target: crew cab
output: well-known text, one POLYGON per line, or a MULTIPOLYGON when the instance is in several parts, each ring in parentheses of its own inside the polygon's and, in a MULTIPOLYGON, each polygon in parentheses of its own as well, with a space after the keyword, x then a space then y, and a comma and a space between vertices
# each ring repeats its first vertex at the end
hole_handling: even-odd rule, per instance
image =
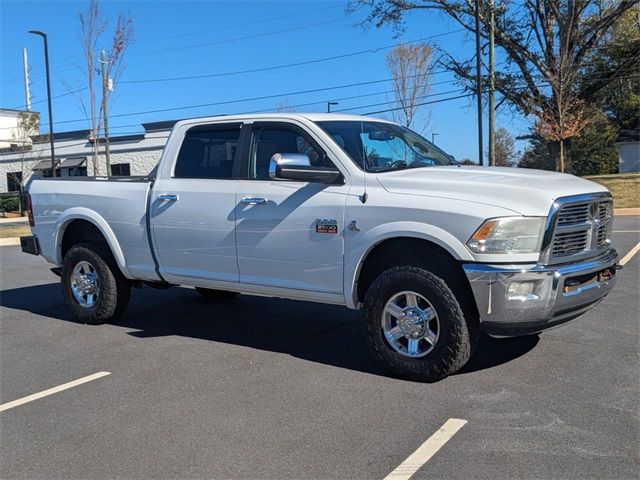
POLYGON ((512 168, 462 166, 434 144, 408 129, 385 120, 350 115, 277 113, 182 120, 174 126, 157 167, 149 177, 33 179, 27 187, 32 235, 21 239, 23 252, 42 255, 60 273, 65 302, 79 322, 98 324, 111 321, 124 313, 132 287, 187 285, 209 299, 226 299, 242 293, 337 304, 363 311, 363 330, 374 357, 393 374, 420 381, 435 381, 460 369, 469 360, 481 330, 497 338, 533 334, 573 319, 599 303, 615 286, 618 255, 611 244, 613 205, 609 191, 597 184, 567 174, 512 168))

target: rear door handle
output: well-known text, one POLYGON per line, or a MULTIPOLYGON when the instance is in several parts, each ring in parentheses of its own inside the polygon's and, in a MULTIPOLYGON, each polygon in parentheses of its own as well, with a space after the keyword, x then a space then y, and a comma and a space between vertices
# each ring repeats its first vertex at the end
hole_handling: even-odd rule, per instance
POLYGON ((165 202, 174 202, 178 200, 179 196, 174 194, 162 194, 158 196, 158 198, 159 200, 165 202))
POLYGON ((244 197, 241 199, 241 203, 247 205, 263 205, 267 203, 267 199, 262 197, 244 197))

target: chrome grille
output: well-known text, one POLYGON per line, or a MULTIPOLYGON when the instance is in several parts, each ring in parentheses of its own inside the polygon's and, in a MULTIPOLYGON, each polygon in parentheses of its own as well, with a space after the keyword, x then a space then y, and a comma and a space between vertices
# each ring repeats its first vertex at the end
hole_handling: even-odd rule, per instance
POLYGON ((613 206, 610 197, 598 195, 586 196, 579 197, 581 201, 568 201, 557 210, 555 222, 552 226, 553 234, 548 250, 544 252, 546 260, 550 263, 555 263, 593 256, 606 250, 610 244, 609 237, 611 227, 613 206))
POLYGON ((557 226, 573 225, 574 224, 587 222, 589 220, 590 212, 590 204, 580 204, 576 205, 570 205, 563 208, 560 212, 558 217, 557 226))

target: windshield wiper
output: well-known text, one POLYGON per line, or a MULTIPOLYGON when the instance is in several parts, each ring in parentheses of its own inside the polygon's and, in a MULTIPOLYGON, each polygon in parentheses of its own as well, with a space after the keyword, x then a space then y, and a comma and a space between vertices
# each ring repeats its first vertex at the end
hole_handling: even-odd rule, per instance
POLYGON ((372 173, 381 173, 398 170, 410 168, 412 167, 405 162, 401 163, 396 164, 398 165, 377 169, 371 170, 372 173))

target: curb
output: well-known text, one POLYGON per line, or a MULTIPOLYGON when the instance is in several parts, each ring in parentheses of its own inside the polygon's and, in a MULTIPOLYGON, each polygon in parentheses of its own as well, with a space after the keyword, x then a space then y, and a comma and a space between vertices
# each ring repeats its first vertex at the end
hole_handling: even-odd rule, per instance
POLYGON ((0 238, 0 247, 5 246, 20 246, 20 237, 12 237, 8 238, 0 238))
POLYGON ((633 216, 640 215, 640 208, 614 208, 614 215, 617 216, 633 216))
POLYGON ((0 224, 7 223, 28 223, 28 217, 24 216, 26 217, 16 217, 4 218, 0 218, 0 224))

